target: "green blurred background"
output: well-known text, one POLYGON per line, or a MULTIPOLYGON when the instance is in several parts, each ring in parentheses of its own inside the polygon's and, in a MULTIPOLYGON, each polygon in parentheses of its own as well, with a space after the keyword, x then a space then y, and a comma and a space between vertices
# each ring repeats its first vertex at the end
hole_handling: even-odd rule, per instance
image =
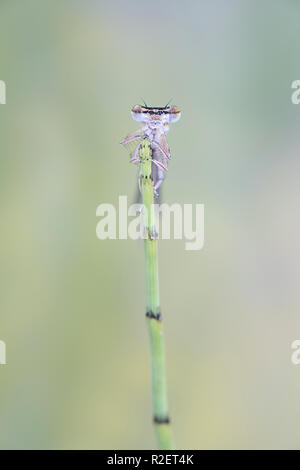
POLYGON ((141 241, 101 241, 96 238, 96 207, 103 202, 117 204, 119 195, 127 195, 133 202, 136 186, 136 171, 118 141, 138 126, 130 118, 130 107, 144 99, 148 104, 162 106, 170 99, 182 109, 182 119, 170 128, 169 139, 173 157, 163 189, 164 202, 205 203, 205 245, 202 251, 185 251, 183 241, 160 242, 161 299, 166 335, 170 408, 178 448, 300 448, 300 367, 291 363, 291 342, 300 337, 299 196, 300 107, 291 103, 291 82, 299 77, 299 26, 300 4, 295 0, 132 1, 0 0, 0 78, 7 83, 7 104, 0 106, 1 307, 0 338, 7 343, 7 365, 0 367, 0 448, 91 448, 128 449, 155 448, 151 419, 148 335, 145 320, 144 258, 141 241))

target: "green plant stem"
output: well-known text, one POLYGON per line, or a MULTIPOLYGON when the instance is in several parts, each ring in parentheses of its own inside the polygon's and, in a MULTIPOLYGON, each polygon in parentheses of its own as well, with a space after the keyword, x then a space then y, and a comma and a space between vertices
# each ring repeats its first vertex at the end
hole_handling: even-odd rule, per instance
POLYGON ((145 247, 146 275, 147 310, 146 314, 150 338, 152 378, 152 388, 153 418, 159 449, 174 449, 174 445, 171 425, 168 413, 168 408, 166 378, 165 353, 162 320, 160 309, 159 292, 158 265, 158 244, 155 219, 156 215, 154 209, 154 191, 153 182, 151 178, 151 163, 150 159, 152 154, 150 143, 144 139, 140 149, 141 173, 141 189, 143 202, 145 237, 144 243, 145 247))

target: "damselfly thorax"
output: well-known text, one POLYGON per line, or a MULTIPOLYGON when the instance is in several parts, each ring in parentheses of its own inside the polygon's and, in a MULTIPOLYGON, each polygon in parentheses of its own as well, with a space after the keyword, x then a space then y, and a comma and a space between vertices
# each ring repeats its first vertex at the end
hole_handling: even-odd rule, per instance
POLYGON ((128 135, 120 144, 124 145, 135 141, 139 143, 131 155, 130 163, 139 163, 139 158, 140 142, 146 138, 150 141, 152 152, 152 165, 151 176, 154 183, 154 193, 158 197, 158 189, 163 181, 164 177, 164 172, 167 171, 167 163, 170 158, 170 151, 166 136, 169 129, 169 124, 178 121, 181 116, 181 112, 176 106, 152 107, 137 105, 131 109, 131 115, 135 121, 141 122, 141 128, 128 135))

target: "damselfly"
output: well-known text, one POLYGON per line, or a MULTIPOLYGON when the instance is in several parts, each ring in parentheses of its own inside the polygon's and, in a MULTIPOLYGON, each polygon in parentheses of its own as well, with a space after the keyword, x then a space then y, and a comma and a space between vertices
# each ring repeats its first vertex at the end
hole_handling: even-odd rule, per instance
POLYGON ((137 105, 132 108, 131 112, 132 118, 136 121, 141 122, 142 127, 129 135, 121 142, 122 146, 132 142, 139 142, 131 156, 130 163, 140 163, 139 154, 140 147, 143 139, 149 139, 152 151, 151 160, 152 164, 151 175, 154 185, 154 193, 157 198, 158 190, 164 178, 164 172, 167 171, 167 163, 170 158, 170 151, 166 136, 169 129, 169 124, 178 121, 181 116, 181 112, 176 106, 152 107, 137 105))

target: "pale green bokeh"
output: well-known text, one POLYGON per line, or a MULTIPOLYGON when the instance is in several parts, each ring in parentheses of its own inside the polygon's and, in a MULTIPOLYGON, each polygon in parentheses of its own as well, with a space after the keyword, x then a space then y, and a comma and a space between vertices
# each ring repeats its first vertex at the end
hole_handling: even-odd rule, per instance
POLYGON ((299 257, 299 233, 300 107, 291 103, 291 82, 299 77, 299 3, 291 0, 203 1, 72 1, 2 0, 0 7, 0 78, 7 84, 7 104, 0 106, 1 307, 0 338, 7 344, 7 365, 0 367, 0 448, 154 448, 155 442, 151 422, 149 347, 145 318, 144 256, 142 243, 131 241, 101 241, 96 238, 96 208, 101 202, 116 203, 120 194, 134 200, 137 173, 118 141, 137 127, 130 117, 130 107, 143 99, 151 105, 163 105, 171 98, 182 110, 182 119, 171 127, 169 138, 173 157, 162 193, 165 202, 205 203, 205 248, 199 252, 185 251, 183 241, 163 241, 160 245, 161 300, 165 326, 170 406, 178 448, 300 448, 300 368, 291 363, 291 341, 300 338, 299 257))

